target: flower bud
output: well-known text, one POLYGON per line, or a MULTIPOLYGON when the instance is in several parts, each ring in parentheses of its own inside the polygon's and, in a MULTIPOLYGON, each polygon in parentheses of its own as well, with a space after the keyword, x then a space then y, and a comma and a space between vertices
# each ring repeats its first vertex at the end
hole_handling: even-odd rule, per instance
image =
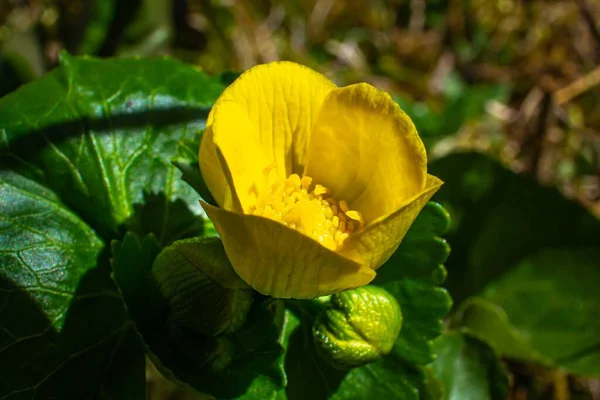
POLYGON ((332 295, 329 304, 326 309, 319 314, 313 326, 313 337, 317 350, 322 357, 335 367, 340 368, 347 368, 359 366, 376 360, 390 352, 400 332, 402 325, 402 316, 401 309, 395 298, 382 288, 374 286, 366 286, 332 295))
POLYGON ((253 292, 234 272, 225 254, 221 241, 217 238, 195 238, 178 241, 163 250, 155 260, 152 271, 160 292, 167 301, 170 309, 170 319, 180 325, 189 329, 207 336, 213 336, 237 330, 244 322, 253 300, 253 292))

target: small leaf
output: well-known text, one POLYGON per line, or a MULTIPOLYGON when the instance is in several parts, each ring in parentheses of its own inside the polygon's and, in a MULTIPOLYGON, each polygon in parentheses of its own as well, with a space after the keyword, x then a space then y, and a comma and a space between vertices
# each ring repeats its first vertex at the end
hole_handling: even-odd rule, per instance
MULTIPOLYGON (((130 311, 137 310, 134 320, 147 346, 153 361, 161 372, 171 380, 189 385, 201 392, 225 399, 275 398, 283 385, 285 376, 280 362, 282 351, 279 339, 282 326, 276 323, 277 319, 276 304, 264 299, 254 302, 246 318, 246 322, 235 332, 222 334, 215 337, 208 337, 182 327, 169 317, 170 309, 166 299, 159 293, 157 282, 153 279, 153 285, 142 285, 143 291, 136 287, 135 282, 144 282, 152 275, 153 259, 143 253, 155 242, 152 238, 139 239, 128 233, 121 244, 113 244, 113 250, 118 250, 113 255, 112 268, 127 268, 128 272, 115 270, 114 276, 130 311), (158 307, 144 307, 146 299, 157 299, 158 307), (161 310, 159 317, 155 315, 157 309, 161 310)), ((187 240, 173 246, 162 257, 201 257, 213 264, 212 273, 229 286, 239 287, 243 282, 216 267, 220 261, 214 248, 204 253, 193 245, 193 241, 187 240), (179 253, 181 243, 184 250, 179 253)), ((164 272, 168 272, 169 263, 164 263, 164 272)), ((210 241, 214 247, 214 239, 201 239, 210 241)), ((155 248, 150 253, 157 253, 155 248)))
POLYGON ((433 373, 443 384, 445 396, 441 397, 445 400, 505 400, 508 395, 508 377, 493 350, 486 343, 463 333, 455 332, 440 336, 434 343, 434 347, 437 357, 430 367, 433 373))
POLYGON ((598 314, 600 307, 600 293, 597 288, 600 277, 597 261, 600 257, 600 248, 588 248, 548 250, 524 260, 514 269, 486 288, 483 294, 485 301, 475 300, 467 302, 459 315, 460 321, 469 331, 491 343, 502 355, 562 368, 576 374, 593 375, 600 374, 600 324, 598 314))
POLYGON ((39 398, 77 399, 103 397, 112 398, 145 398, 144 354, 142 344, 126 314, 122 300, 107 272, 108 263, 102 253, 103 243, 88 226, 64 206, 53 192, 15 173, 0 170, 0 375, 0 399, 39 398))
POLYGON ((193 238, 176 242, 162 251, 154 261, 152 273, 159 290, 168 303, 172 319, 179 324, 207 336, 215 336, 225 332, 234 332, 244 323, 253 299, 253 291, 235 273, 226 255, 221 241, 216 238, 193 238))

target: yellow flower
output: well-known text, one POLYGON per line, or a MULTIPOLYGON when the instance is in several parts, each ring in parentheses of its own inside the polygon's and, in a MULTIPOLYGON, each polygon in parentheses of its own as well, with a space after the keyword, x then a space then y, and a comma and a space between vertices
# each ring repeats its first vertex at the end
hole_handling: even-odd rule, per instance
POLYGON ((276 297, 313 298, 365 285, 375 277, 375 272, 394 252, 421 209, 443 182, 426 172, 426 151, 412 122, 388 94, 364 83, 338 88, 328 79, 308 68, 291 62, 276 62, 250 68, 224 91, 210 112, 199 153, 201 171, 211 193, 220 207, 202 204, 221 237, 227 256, 240 277, 259 292, 276 297))

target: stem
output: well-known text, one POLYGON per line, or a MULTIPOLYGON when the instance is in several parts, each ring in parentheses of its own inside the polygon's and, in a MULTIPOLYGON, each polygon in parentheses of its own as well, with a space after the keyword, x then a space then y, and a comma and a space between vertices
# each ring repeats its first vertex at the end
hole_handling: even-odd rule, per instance
POLYGON ((569 400, 570 398, 568 379, 567 375, 563 371, 557 370, 553 374, 554 400, 569 400))

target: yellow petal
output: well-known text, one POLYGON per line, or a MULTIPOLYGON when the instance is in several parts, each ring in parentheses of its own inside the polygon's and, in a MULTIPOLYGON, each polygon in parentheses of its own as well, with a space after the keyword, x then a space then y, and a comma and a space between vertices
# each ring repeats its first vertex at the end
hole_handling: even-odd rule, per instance
POLYGON ((213 114, 214 106, 209 114, 206 127, 202 135, 199 153, 199 163, 202 176, 211 194, 218 205, 224 207, 226 197, 231 201, 231 191, 224 172, 222 168, 222 164, 217 152, 216 146, 213 141, 214 133, 212 129, 213 114))
POLYGON ((422 191, 426 178, 426 155, 424 147, 412 122, 387 93, 381 91, 370 85, 362 83, 332 90, 326 98, 316 119, 308 150, 305 173, 319 183, 330 189, 335 197, 347 200, 351 209, 361 212, 367 224, 379 217, 394 212, 409 199, 422 191))
POLYGON ((326 248, 314 240, 278 222, 257 216, 240 214, 201 203, 222 239, 226 253, 237 274, 247 283, 262 294, 283 298, 311 298, 326 295, 367 284, 374 278, 375 272, 326 248))
POLYGON ((423 191, 407 201, 405 205, 396 211, 375 221, 363 230, 355 233, 345 240, 341 253, 345 256, 355 260, 371 268, 376 269, 386 262, 396 250, 410 227, 422 209, 432 196, 441 186, 443 182, 435 176, 428 175, 426 185, 423 191))
POLYGON ((275 62, 254 67, 244 73, 221 94, 209 116, 199 155, 200 167, 208 187, 218 204, 222 206, 228 190, 228 183, 224 173, 219 168, 219 162, 215 144, 211 139, 212 124, 215 120, 214 109, 223 101, 234 101, 246 114, 248 119, 257 129, 253 132, 230 132, 242 146, 245 142, 244 135, 252 134, 254 141, 261 146, 270 163, 275 163, 279 177, 285 178, 293 173, 303 174, 305 155, 313 123, 319 109, 325 97, 336 86, 324 76, 304 66, 289 62, 275 62))
POLYGON ((256 140, 257 134, 256 128, 248 118, 244 110, 232 101, 221 101, 214 108, 214 120, 211 131, 212 139, 218 150, 218 154, 228 185, 231 189, 232 207, 227 207, 227 204, 222 204, 224 208, 246 213, 250 212, 250 207, 254 205, 258 196, 265 187, 266 179, 265 172, 269 165, 262 149, 256 140))

